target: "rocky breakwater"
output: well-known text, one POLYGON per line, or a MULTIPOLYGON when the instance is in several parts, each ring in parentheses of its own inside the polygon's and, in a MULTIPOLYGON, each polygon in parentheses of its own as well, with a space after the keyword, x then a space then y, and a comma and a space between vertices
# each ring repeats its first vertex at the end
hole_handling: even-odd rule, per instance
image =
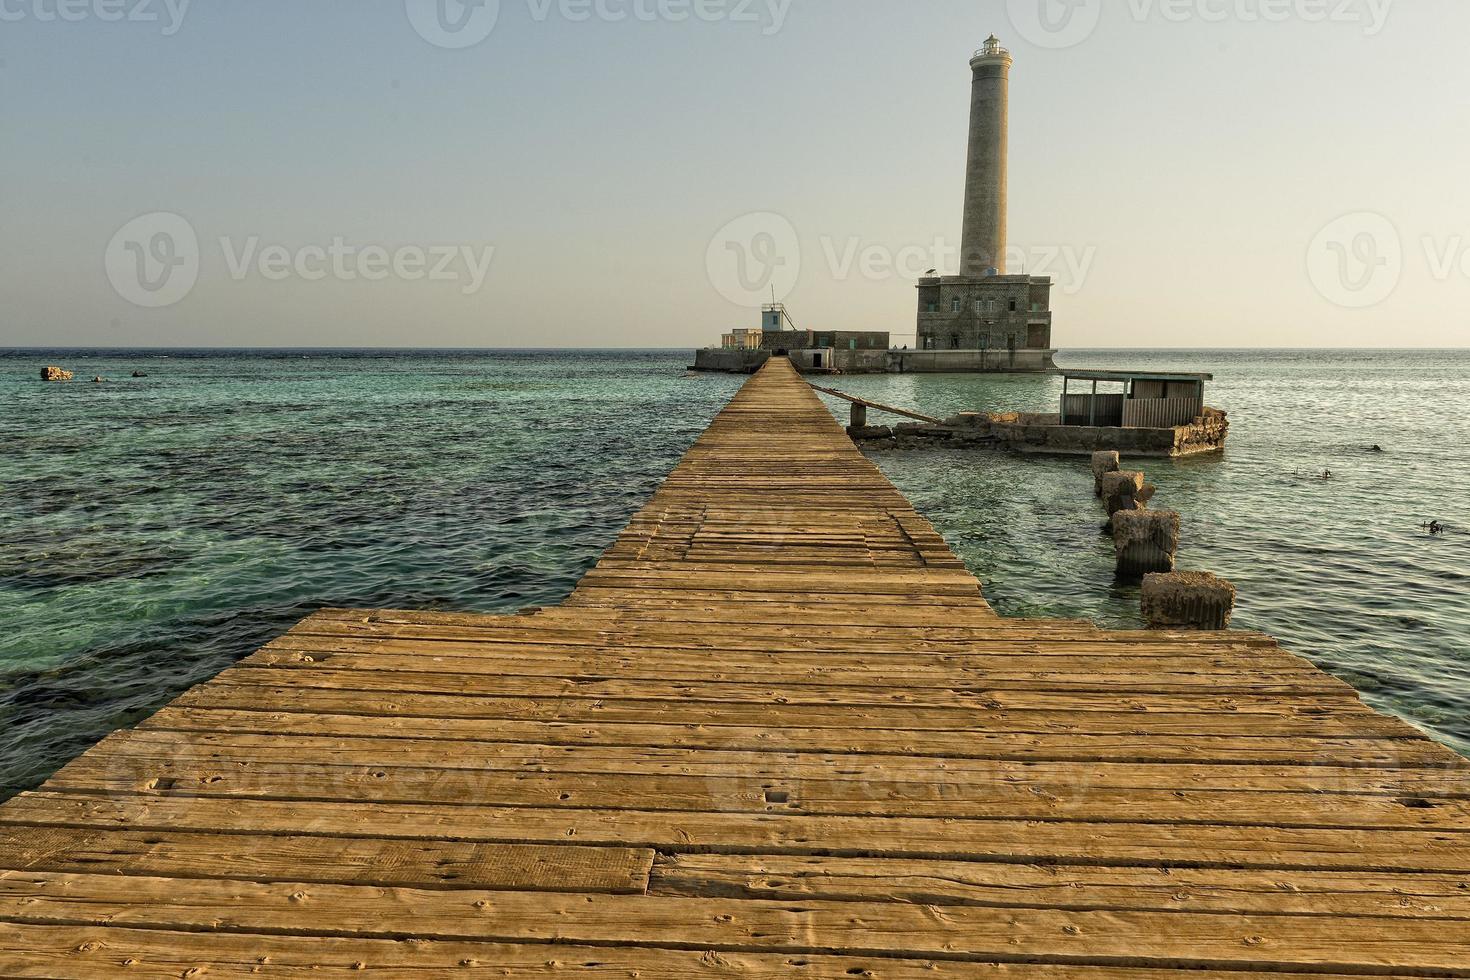
POLYGON ((1030 453, 1068 455, 1087 455, 1099 452, 1123 452, 1131 455, 1169 458, 1223 450, 1229 424, 1225 413, 1207 408, 1204 415, 1191 425, 1168 428, 1128 428, 1073 426, 1063 425, 1058 414, 1011 412, 966 412, 935 423, 905 423, 895 426, 850 426, 848 435, 865 448, 916 448, 941 444, 964 446, 990 446, 1030 453))
POLYGON ((1223 451, 1229 431, 1228 414, 1222 410, 1206 407, 1202 415, 1194 423, 1174 428, 1174 445, 1172 455, 1192 455, 1200 453, 1223 451))
POLYGON ((63 382, 73 380, 73 372, 68 371, 56 366, 47 366, 40 371, 41 380, 48 382, 63 382))
POLYGON ((905 422, 890 426, 853 425, 848 428, 848 435, 862 448, 885 449, 910 449, 949 446, 972 448, 993 448, 1003 445, 994 428, 995 413, 962 413, 937 423, 905 422))

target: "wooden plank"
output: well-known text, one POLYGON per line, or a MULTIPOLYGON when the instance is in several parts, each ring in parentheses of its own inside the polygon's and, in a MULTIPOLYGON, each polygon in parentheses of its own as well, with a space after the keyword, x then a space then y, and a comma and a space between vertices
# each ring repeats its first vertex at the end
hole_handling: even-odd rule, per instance
MULTIPOLYGON (((394 764, 436 769, 606 777, 606 786, 624 785, 626 793, 670 794, 669 777, 685 777, 686 796, 658 796, 658 809, 693 807, 700 810, 747 809, 792 813, 921 815, 926 812, 976 819, 1072 820, 1359 828, 1366 827, 1436 829, 1449 833, 1470 832, 1470 802, 1455 799, 1405 798, 1370 794, 1209 789, 1186 790, 997 778, 994 770, 967 760, 926 757, 849 756, 841 758, 613 746, 573 747, 461 741, 448 753, 444 744, 430 740, 353 739, 146 731, 114 736, 95 751, 97 765, 124 772, 143 785, 163 770, 186 773, 185 783, 173 788, 184 792, 192 780, 211 778, 218 767, 245 769, 253 763, 303 764, 330 768, 394 764)), ((582 794, 574 794, 564 805, 587 806, 582 794)))
POLYGON ((702 665, 718 678, 720 669, 710 670, 709 653, 713 648, 721 651, 721 669, 782 670, 791 673, 819 671, 841 677, 849 671, 875 677, 877 686, 922 686, 928 674, 946 684, 975 681, 977 676, 1026 671, 1053 672, 1195 674, 1260 674, 1307 677, 1323 675, 1307 662, 1283 653, 1236 648, 1183 649, 1178 645, 1118 648, 1056 647, 1043 644, 988 644, 983 650, 927 652, 917 648, 902 658, 869 650, 852 651, 708 647, 694 646, 674 647, 626 646, 610 640, 587 646, 527 642, 492 644, 374 638, 334 638, 288 634, 263 648, 272 652, 322 655, 313 659, 322 663, 355 657, 370 664, 369 657, 406 656, 432 660, 470 660, 497 667, 512 657, 562 664, 574 672, 612 664, 624 669, 671 667, 690 669, 702 665))
MULTIPOLYGON (((1324 737, 1343 733, 1332 727, 1334 720, 1352 719, 1353 733, 1422 740, 1422 735, 1402 722, 1380 719, 1353 697, 1243 697, 1225 694, 1150 702, 1154 691, 1127 696, 1126 710, 1118 710, 1119 698, 1099 699, 1094 692, 1002 691, 986 688, 982 678, 956 678, 946 685, 941 678, 915 686, 882 683, 879 676, 818 671, 767 678, 736 670, 709 670, 704 676, 688 679, 653 676, 654 670, 623 671, 614 665, 539 664, 534 656, 505 665, 506 674, 486 669, 456 672, 450 668, 424 672, 425 660, 355 668, 307 656, 283 665, 262 658, 225 671, 213 683, 218 686, 290 688, 457 695, 464 697, 577 698, 596 700, 729 704, 803 705, 834 707, 910 708, 928 717, 939 717, 942 710, 969 712, 972 726, 982 728, 1004 712, 1072 711, 1131 716, 1140 725, 1165 714, 1271 714, 1284 723, 1294 720, 1322 724, 1310 730, 1324 737)), ((1085 730, 1085 716, 1068 730, 1085 730)))
MULTIPOLYGON (((1173 791, 1236 790, 1275 793, 1294 791, 1331 794, 1358 793, 1462 799, 1470 797, 1470 781, 1462 770, 1263 764, 1238 765, 1227 762, 1190 762, 1022 761, 980 758, 954 762, 949 768, 969 772, 979 778, 1042 788, 1076 786, 1163 789, 1173 791)), ((103 773, 112 767, 111 779, 142 778, 122 763, 136 752, 145 760, 157 753, 143 741, 115 735, 62 770, 57 778, 81 779, 85 773, 103 773)), ((383 752, 412 767, 417 761, 410 752, 392 752, 392 742, 384 742, 383 752)), ((917 787, 946 785, 944 769, 935 769, 917 787)), ((846 772, 846 763, 862 764, 860 759, 845 759, 838 755, 827 762, 834 773, 846 772)), ((215 750, 223 762, 243 763, 246 759, 234 759, 222 745, 215 750)), ((760 754, 745 753, 749 765, 773 762, 760 754)), ((882 759, 870 760, 875 770, 892 771, 882 759)), ((858 745, 847 750, 855 755, 866 755, 858 745)), ((435 757, 442 757, 443 746, 436 745, 435 757)), ((437 758, 438 763, 452 766, 456 763, 437 758)))
POLYGON ((1108 673, 1144 672, 1179 673, 1199 672, 1322 675, 1311 664, 1282 652, 1222 645, 1187 647, 1177 644, 1132 645, 1023 643, 992 641, 981 647, 915 648, 902 656, 860 643, 849 649, 820 649, 758 640, 741 645, 684 642, 677 646, 626 643, 610 636, 587 644, 525 641, 492 643, 374 637, 335 637, 289 634, 266 645, 263 651, 320 654, 321 663, 336 657, 409 656, 430 659, 481 660, 490 666, 516 656, 583 666, 613 663, 625 668, 668 663, 688 667, 708 664, 709 652, 719 650, 723 663, 795 672, 802 669, 839 673, 848 669, 898 678, 897 683, 919 686, 926 672, 945 676, 948 683, 973 679, 979 672, 1085 670, 1108 673))
POLYGON ((1044 866, 960 862, 756 855, 677 854, 663 856, 656 862, 649 892, 665 896, 748 898, 793 901, 899 902, 928 906, 964 905, 1075 910, 1187 911, 1261 915, 1294 914, 1342 917, 1394 917, 1470 920, 1470 876, 1451 876, 1305 872, 1044 866))
MULTIPOLYGON (((1343 713, 1320 717, 1289 713, 1288 707, 1230 718, 1228 710, 1185 712, 1173 703, 1147 718, 1116 711, 1079 712, 1079 717, 1064 717, 1067 706, 1054 699, 1033 710, 943 708, 893 705, 809 704, 798 697, 783 702, 652 699, 613 699, 518 696, 461 696, 390 689, 379 691, 353 684, 334 689, 299 686, 218 685, 189 692, 175 702, 180 710, 218 710, 284 714, 355 714, 385 718, 385 724, 408 718, 439 718, 605 724, 646 724, 764 730, 761 740, 744 742, 751 748, 772 745, 802 749, 812 742, 802 733, 826 728, 843 732, 950 732, 962 735, 940 743, 943 749, 925 749, 926 735, 882 735, 889 744, 900 738, 900 751, 961 755, 996 755, 983 749, 985 732, 1119 735, 1177 732, 1177 736, 1239 733, 1252 739, 1308 730, 1332 736, 1334 720, 1355 738, 1388 738, 1394 766, 1402 769, 1419 764, 1445 769, 1439 749, 1407 740, 1398 729, 1376 729, 1371 722, 1343 713)), ((1013 742, 1016 757, 1036 754, 1025 750, 1025 738, 1013 742)), ((1328 741, 1303 742, 1305 756, 1316 743, 1327 749, 1328 741)), ((1166 755, 1166 745, 1153 750, 1166 755)))
POLYGON ((1321 972, 1459 975, 1470 969, 1470 931, 1448 931, 1440 921, 1397 918, 1357 918, 1349 930, 1325 929, 1319 916, 1239 916, 1183 913, 1087 912, 949 907, 937 916, 932 909, 895 903, 791 903, 626 896, 565 896, 504 892, 454 892, 396 889, 4 872, 0 874, 0 920, 48 925, 87 926, 102 920, 119 926, 268 933, 292 936, 359 936, 390 939, 410 935, 433 940, 654 946, 757 953, 874 955, 984 963, 1033 961, 1149 968, 1311 970, 1321 972))
MULTIPOLYGON (((513 648, 463 656, 450 652, 398 652, 381 647, 352 649, 333 644, 325 649, 293 649, 282 645, 266 648, 241 663, 241 667, 293 670, 456 674, 473 680, 478 676, 540 678, 611 683, 633 682, 779 686, 841 688, 875 688, 891 696, 923 697, 926 690, 1095 692, 1190 693, 1215 679, 1212 701, 1239 694, 1300 695, 1327 700, 1357 702, 1356 694, 1339 682, 1287 662, 1252 664, 1228 658, 1182 658, 1163 669, 1121 658, 1107 662, 1098 657, 1058 658, 1005 657, 988 662, 917 664, 907 669, 885 661, 847 668, 841 657, 826 665, 817 657, 787 659, 777 654, 736 654, 712 668, 704 651, 650 654, 613 652, 583 656, 532 649, 517 653, 513 648)), ((234 683, 261 683, 262 675, 244 676, 234 671, 229 676, 234 683)), ((875 692, 847 691, 854 698, 875 692)))
POLYGON ((646 847, 665 853, 780 854, 939 859, 1018 864, 1045 863, 1131 867, 1236 868, 1458 874, 1470 869, 1470 851, 1458 836, 1435 831, 1364 831, 1164 824, 959 820, 950 818, 819 816, 758 813, 637 810, 635 800, 609 809, 477 804, 464 784, 449 784, 438 793, 460 796, 454 803, 397 802, 377 796, 353 799, 330 798, 332 792, 275 798, 203 793, 193 795, 44 793, 23 794, 4 806, 7 822, 21 824, 337 836, 367 836, 497 843, 562 843, 573 839, 585 846, 646 847))
MULTIPOLYGON (((521 980, 554 976, 608 980, 765 980, 973 980, 977 974, 1023 980, 1178 980, 1174 971, 1020 964, 1003 966, 921 960, 674 950, 632 946, 514 945, 477 942, 409 941, 68 926, 26 925, 0 922, 0 974, 27 980, 113 980, 120 975, 158 980, 186 977, 304 977, 349 980, 371 977, 440 976, 521 980)), ((1288 980, 1301 974, 1204 971, 1192 975, 1203 980, 1288 980)), ((1344 976, 1319 975, 1317 980, 1348 980, 1344 976)))
POLYGON ((917 420, 935 425, 944 425, 943 420, 904 409, 897 408, 865 400, 846 394, 841 391, 820 386, 807 382, 813 389, 853 403, 860 404, 883 412, 917 420))
MULTIPOLYGON (((599 608, 607 606, 620 607, 675 597, 680 601, 718 600, 752 604, 769 603, 789 604, 804 600, 814 610, 846 606, 864 610, 889 602, 930 609, 934 618, 947 618, 952 610, 973 608, 961 596, 940 592, 908 592, 904 591, 858 592, 803 591, 800 586, 781 591, 753 590, 734 587, 726 589, 709 588, 700 590, 674 588, 671 584, 648 580, 604 578, 585 582, 565 601, 572 606, 599 608)), ((974 604, 983 601, 976 597, 974 604)))
MULTIPOLYGON (((542 699, 441 695, 397 696, 404 692, 271 686, 258 693, 238 684, 219 691, 198 691, 140 723, 142 728, 208 732, 275 732, 302 735, 408 735, 429 739, 486 739, 503 742, 538 742, 556 745, 636 745, 797 752, 851 750, 854 742, 834 743, 829 731, 869 733, 864 751, 879 754, 1025 758, 1033 755, 1025 738, 995 740, 992 736, 1133 736, 1149 748, 1134 761, 1167 757, 1166 735, 1181 738, 1289 738, 1410 741, 1396 723, 1383 726, 1382 717, 1367 713, 1299 714, 1233 714, 1228 711, 1165 711, 1134 715, 1126 711, 1000 710, 959 718, 914 707, 913 717, 891 719, 912 727, 883 727, 880 719, 853 711, 823 728, 826 714, 818 710, 765 714, 747 707, 727 719, 718 705, 707 701, 699 720, 682 723, 659 708, 641 721, 619 721, 613 713, 576 722, 572 703, 552 721, 536 718, 542 699), (263 711, 262 700, 272 698, 272 707, 263 711)), ((1422 753, 1435 758, 1436 750, 1411 742, 1417 748, 1403 755, 1406 761, 1422 753)))
MULTIPOLYGON (((1222 673, 1217 676, 1201 672, 1116 674, 1076 671, 1070 674, 1055 670, 969 672, 956 670, 953 674, 913 678, 912 687, 965 685, 990 691, 1024 691, 1138 693, 1185 693, 1202 690, 1218 697, 1233 694, 1321 696, 1352 699, 1357 696, 1346 684, 1324 674, 1299 671, 1281 674, 1222 673)), ((413 670, 462 674, 498 674, 507 670, 484 657, 420 656, 383 653, 338 653, 304 652, 271 648, 254 653, 243 665, 268 667, 349 670, 413 670)), ((820 684, 844 678, 841 669, 803 668, 795 664, 788 670, 751 670, 742 673, 753 683, 800 683, 804 677, 820 684)), ((581 667, 570 661, 541 666, 529 656, 517 668, 527 674, 550 673, 556 676, 605 677, 614 665, 587 664, 581 667)), ((693 664, 685 668, 665 667, 663 676, 696 681, 708 677, 711 669, 693 664)), ((655 677, 661 668, 651 657, 646 666, 626 665, 617 672, 630 677, 655 677)), ((886 686, 878 679, 874 686, 886 686)))
POLYGON ((496 645, 532 646, 540 644, 562 648, 618 648, 755 650, 769 653, 810 652, 917 657, 926 653, 1003 655, 1009 653, 1068 656, 1091 652, 1098 656, 1123 655, 1137 658, 1187 655, 1206 656, 1228 653, 1243 656, 1269 650, 1285 661, 1307 662, 1276 647, 1238 638, 1234 633, 1202 634, 1188 641, 1153 634, 1129 637, 1098 632, 1068 631, 1049 632, 1011 627, 828 627, 821 630, 764 623, 725 622, 714 618, 617 622, 599 619, 597 628, 581 623, 574 624, 542 614, 518 622, 542 624, 532 628, 509 624, 488 628, 463 625, 417 624, 377 621, 357 622, 308 618, 287 632, 279 644, 293 647, 292 640, 306 637, 399 642, 418 640, 456 645, 469 651, 496 645), (689 633, 690 623, 721 626, 720 630, 689 633))
MULTIPOLYGON (((1248 778, 1261 764, 1240 764, 1211 760, 1216 767, 1205 780, 1195 771, 1151 763, 1091 759, 1088 763, 1015 763, 1011 760, 904 753, 791 753, 770 745, 753 750, 692 748, 685 744, 658 746, 586 743, 568 745, 462 739, 449 746, 435 739, 385 737, 368 723, 349 737, 287 736, 276 730, 249 733, 189 732, 150 728, 112 736, 90 753, 97 768, 127 759, 236 764, 252 761, 299 762, 326 765, 375 765, 389 762, 430 768, 511 769, 533 768, 553 772, 719 776, 734 774, 760 780, 783 777, 790 781, 883 784, 900 793, 903 783, 915 784, 902 795, 950 793, 963 786, 1020 788, 1055 805, 1078 792, 1114 788, 1140 793, 1156 787, 1178 800, 1196 793, 1261 792, 1259 781, 1248 778), (1180 781, 1192 782, 1187 791, 1177 787, 1180 781)), ((1455 799, 1464 797, 1465 780, 1364 766, 1350 777, 1310 762, 1309 767, 1283 778, 1303 780, 1312 796, 1402 793, 1408 786, 1449 788, 1434 807, 1421 798, 1394 803, 1401 809, 1416 810, 1415 822, 1439 820, 1470 811, 1455 799)), ((1264 790, 1276 797, 1290 792, 1284 783, 1264 790)), ((671 732, 669 742, 681 741, 671 732)))
POLYGON ((143 876, 408 886, 417 888, 589 892, 640 894, 646 891, 653 851, 633 848, 459 843, 455 842, 103 830, 60 828, 37 831, 0 824, 0 869, 113 874, 143 876))

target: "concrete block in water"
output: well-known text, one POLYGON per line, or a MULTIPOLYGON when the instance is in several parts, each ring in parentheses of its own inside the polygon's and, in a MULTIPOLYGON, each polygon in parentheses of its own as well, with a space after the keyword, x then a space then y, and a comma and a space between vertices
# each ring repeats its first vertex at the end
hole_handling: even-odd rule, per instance
POLYGON ((1144 509, 1147 499, 1144 473, 1129 471, 1119 471, 1105 474, 1101 482, 1102 497, 1108 514, 1110 518, 1119 511, 1144 509))
POLYGON ((1228 629, 1231 620, 1237 591, 1231 583, 1208 573, 1196 572, 1173 572, 1165 574, 1149 574, 1144 579, 1142 593, 1142 609, 1144 617, 1151 629, 1201 630, 1215 631, 1228 629))
POLYGON ((1109 473, 1117 472, 1121 469, 1120 460, 1120 455, 1117 451, 1093 452, 1091 466, 1095 481, 1095 495, 1101 498, 1103 494, 1103 477, 1109 473))
POLYGON ((867 405, 855 402, 850 404, 850 430, 861 430, 867 428, 868 424, 867 405))
POLYGON ((1113 515, 1112 522, 1118 575, 1134 577, 1147 574, 1173 571, 1179 542, 1181 521, 1178 513, 1172 511, 1121 510, 1113 515))

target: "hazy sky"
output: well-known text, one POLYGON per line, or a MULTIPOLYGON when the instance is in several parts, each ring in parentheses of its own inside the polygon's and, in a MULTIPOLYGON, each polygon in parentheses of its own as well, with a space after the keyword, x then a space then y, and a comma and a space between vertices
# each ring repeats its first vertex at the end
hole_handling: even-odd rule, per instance
POLYGON ((1470 4, 1459 0, 480 0, 195 0, 0 0, 0 345, 703 346, 731 327, 758 325, 753 306, 775 286, 801 326, 887 330, 912 343, 916 275, 935 265, 952 272, 960 229, 971 52, 993 31, 1013 49, 1010 230, 1029 271, 1053 274, 1057 346, 1464 346, 1470 333, 1470 4))

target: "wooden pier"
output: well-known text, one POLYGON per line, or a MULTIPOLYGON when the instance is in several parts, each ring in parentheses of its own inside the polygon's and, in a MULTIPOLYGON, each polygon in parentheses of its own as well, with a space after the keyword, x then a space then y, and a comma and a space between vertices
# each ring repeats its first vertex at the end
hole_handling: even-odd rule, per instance
POLYGON ((791 980, 801 978, 1158 980, 1177 971, 1241 979, 1292 975, 1470 976, 1470 774, 1463 759, 1360 703, 1353 691, 1259 634, 1116 633, 1076 622, 1001 619, 938 534, 846 439, 839 425, 784 360, 774 360, 743 387, 563 606, 523 617, 329 609, 75 761, 44 786, 0 806, 0 975, 7 977, 427 976, 791 980))

